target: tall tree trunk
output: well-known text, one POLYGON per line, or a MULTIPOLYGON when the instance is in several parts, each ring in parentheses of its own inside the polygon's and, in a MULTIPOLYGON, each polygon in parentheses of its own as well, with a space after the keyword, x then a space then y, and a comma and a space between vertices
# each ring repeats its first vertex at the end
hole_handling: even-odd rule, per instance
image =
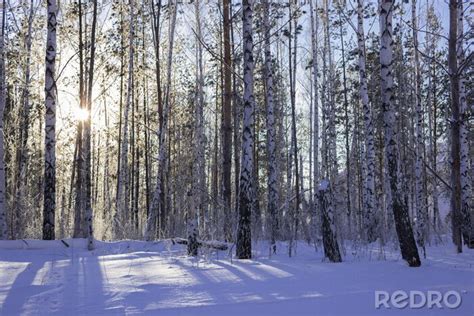
POLYGON ((155 72, 157 88, 157 98, 158 102, 157 106, 158 114, 159 130, 162 131, 163 117, 162 89, 161 84, 161 76, 160 53, 160 41, 161 37, 160 32, 160 25, 161 11, 162 1, 160 0, 155 5, 155 0, 151 0, 152 14, 152 26, 155 57, 155 64, 156 70, 155 72))
POLYGON ((374 127, 372 115, 372 111, 369 100, 367 84, 366 65, 365 35, 364 28, 364 0, 358 0, 357 12, 358 22, 357 30, 358 48, 359 82, 359 93, 363 107, 365 134, 365 163, 366 175, 364 179, 364 189, 363 200, 365 212, 364 215, 364 230, 366 233, 365 239, 369 242, 373 242, 377 237, 375 214, 375 154, 374 127))
POLYGON ((415 194, 416 216, 416 227, 417 243, 423 250, 424 256, 426 257, 425 249, 426 229, 426 223, 428 215, 425 203, 425 194, 423 185, 424 181, 423 162, 424 145, 423 136, 423 110, 421 102, 421 77, 419 57, 418 36, 418 22, 416 8, 417 9, 416 0, 412 0, 412 23, 414 52, 415 86, 415 90, 416 130, 415 154, 416 158, 415 165, 415 194))
POLYGON ((458 66, 457 48, 458 40, 458 0, 449 0, 449 7, 450 20, 449 31, 449 41, 448 62, 450 82, 451 114, 450 131, 451 153, 451 195, 450 204, 452 220, 452 239, 457 248, 458 253, 462 253, 462 233, 461 198, 460 145, 460 94, 459 96, 460 88, 458 66))
POLYGON ((269 0, 263 0, 264 10, 263 15, 265 46, 265 64, 264 69, 265 85, 266 117, 267 139, 268 181, 267 179, 268 191, 268 204, 267 209, 270 219, 269 223, 270 227, 270 236, 271 250, 276 254, 276 242, 278 226, 278 210, 279 196, 277 180, 278 180, 278 171, 276 153, 276 132, 275 125, 276 125, 273 84, 273 69, 270 42, 270 31, 271 29, 269 20, 270 10, 269 0))
POLYGON ((43 238, 44 240, 55 240, 55 217, 56 195, 56 156, 55 152, 56 146, 56 135, 55 131, 56 123, 56 105, 57 99, 56 74, 55 70, 56 66, 56 32, 57 22, 56 18, 57 10, 57 5, 56 0, 47 0, 47 35, 46 46, 45 69, 45 105, 46 109, 45 118, 45 148, 44 159, 45 163, 44 176, 43 238))
POLYGON ((95 51, 97 16, 97 0, 93 0, 93 11, 91 31, 91 41, 88 82, 87 93, 87 118, 84 123, 84 156, 85 166, 84 197, 84 211, 85 219, 84 227, 86 228, 87 244, 88 250, 94 250, 93 235, 93 224, 92 195, 92 181, 91 158, 91 131, 92 99, 93 78, 94 74, 95 51))
POLYGON ((238 198, 239 222, 237 236, 236 254, 239 259, 250 259, 252 255, 251 250, 251 217, 254 206, 254 177, 253 172, 254 164, 253 157, 254 137, 253 133, 254 129, 254 121, 255 101, 253 93, 254 76, 253 75, 254 66, 253 49, 253 0, 243 0, 242 7, 243 12, 242 17, 244 59, 243 60, 244 77, 243 114, 241 162, 238 198))
POLYGON ((0 39, 0 240, 7 239, 8 230, 7 227, 7 207, 5 197, 6 182, 5 175, 5 162, 4 158, 5 154, 4 147, 4 132, 3 127, 4 113, 6 102, 6 89, 5 66, 5 56, 4 45, 6 24, 5 26, 6 18, 6 0, 2 0, 2 11, 1 22, 2 20, 0 39))
MULTIPOLYGON (((290 92, 291 114, 291 148, 292 152, 290 156, 291 161, 289 170, 291 171, 291 166, 294 161, 295 183, 295 203, 294 208, 289 207, 292 211, 292 230, 288 249, 290 258, 292 256, 293 248, 293 242, 297 240, 299 216, 300 200, 299 162, 298 155, 297 135, 296 124, 296 76, 297 58, 296 60, 297 52, 297 42, 298 26, 297 17, 294 17, 294 20, 289 22, 289 45, 288 49, 289 57, 290 92), (293 29, 294 33, 292 35, 292 22, 293 22, 293 29), (293 35, 293 44, 293 49, 291 38, 293 35)), ((289 4, 289 11, 290 19, 292 19, 295 13, 291 10, 293 4, 289 4)), ((293 5, 296 9, 296 0, 293 5)))
POLYGON ((201 40, 202 40, 201 28, 200 9, 201 1, 197 0, 195 3, 196 27, 196 87, 194 116, 195 132, 194 151, 193 180, 192 205, 190 214, 188 218, 188 255, 197 255, 198 220, 198 216, 204 212, 204 196, 203 192, 207 186, 205 178, 205 149, 206 144, 204 130, 204 92, 203 94, 204 82, 202 48, 201 40))
POLYGON ((22 106, 20 112, 19 137, 19 141, 17 149, 17 168, 15 186, 15 191, 14 210, 16 219, 15 232, 16 234, 15 239, 24 237, 23 235, 25 223, 25 209, 28 205, 24 203, 27 198, 27 186, 26 167, 28 159, 28 141, 30 120, 30 88, 31 74, 30 76, 31 60, 32 32, 34 13, 34 4, 31 0, 30 5, 27 25, 27 32, 25 40, 25 44, 26 58, 24 68, 24 80, 21 99, 22 106))
MULTIPOLYGON (((471 220, 472 209, 472 194, 470 170, 469 135, 470 131, 469 118, 470 113, 467 102, 466 79, 466 75, 461 70, 459 73, 459 103, 460 119, 459 123, 460 137, 460 166, 461 198, 462 232, 464 243, 470 248, 474 248, 474 234, 471 220)), ((464 36, 463 23, 464 16, 463 1, 459 0, 458 9, 458 32, 457 53, 458 62, 461 67, 465 66, 466 61, 463 43, 464 36)))
POLYGON ((401 179, 399 179, 399 152, 398 145, 397 124, 395 112, 393 92, 393 81, 392 66, 393 60, 392 15, 394 7, 394 0, 380 0, 380 53, 381 75, 381 93, 382 109, 384 118, 385 138, 385 154, 387 166, 387 175, 389 183, 391 200, 389 203, 394 214, 396 229, 399 241, 402 258, 408 262, 409 266, 418 268, 421 264, 408 212, 408 207, 402 196, 400 188, 401 179))
MULTIPOLYGON (((84 120, 78 120, 75 150, 75 156, 74 154, 76 172, 75 173, 76 178, 75 189, 74 220, 73 238, 81 238, 85 237, 83 223, 83 218, 84 194, 83 190, 84 174, 84 164, 85 164, 83 152, 83 146, 84 120)), ((79 101, 81 110, 85 110, 85 101, 84 58, 83 24, 82 1, 78 0, 78 20, 79 28, 78 32, 79 38, 79 101)))
MULTIPOLYGON (((230 33, 230 0, 223 0, 223 39, 224 61, 224 66, 223 70, 224 74, 224 88, 222 115, 223 141, 222 145, 223 159, 223 168, 222 172, 223 180, 223 187, 224 211, 226 217, 230 217, 232 192, 231 191, 231 178, 232 156, 232 67, 231 56, 230 33)), ((231 222, 227 220, 225 222, 224 233, 226 240, 231 240, 231 222)))
POLYGON ((120 169, 118 175, 118 184, 117 191, 116 212, 114 218, 114 234, 116 238, 123 238, 127 227, 128 205, 126 195, 127 197, 128 181, 128 152, 129 146, 128 141, 129 127, 128 129, 129 117, 129 112, 132 106, 134 90, 133 83, 134 59, 135 19, 134 7, 135 5, 134 0, 129 0, 129 17, 130 21, 129 26, 129 60, 128 69, 127 92, 127 97, 123 116, 122 139, 120 158, 120 169))
POLYGON ((155 236, 157 228, 157 222, 159 219, 159 225, 160 235, 163 234, 163 230, 165 226, 165 197, 164 193, 165 185, 165 175, 167 151, 167 146, 166 137, 168 126, 168 117, 170 109, 170 93, 172 82, 172 74, 173 52, 175 30, 177 13, 176 2, 170 2, 169 37, 166 83, 163 113, 163 124, 158 133, 160 145, 158 156, 158 162, 157 181, 153 196, 152 202, 150 207, 145 236, 145 240, 152 240, 155 236))
MULTIPOLYGON (((319 26, 318 7, 318 1, 314 1, 316 5, 313 9, 313 1, 310 1, 311 34, 312 61, 313 89, 314 96, 313 99, 314 104, 313 117, 313 154, 312 156, 314 161, 313 166, 313 187, 314 191, 312 215, 312 220, 313 230, 315 229, 318 200, 318 188, 320 175, 319 146, 319 122, 318 91, 319 90, 318 83, 318 30, 319 26)), ((315 231, 313 231, 313 235, 314 237, 315 231)))
POLYGON ((342 18, 341 13, 343 9, 339 4, 339 25, 341 48, 342 69, 343 81, 344 114, 344 121, 345 147, 346 159, 345 163, 346 171, 346 213, 349 236, 352 237, 351 228, 351 216, 352 212, 351 201, 351 185, 352 171, 350 165, 351 165, 350 140, 349 136, 350 134, 349 108, 348 99, 348 89, 347 85, 346 64, 345 48, 342 18))

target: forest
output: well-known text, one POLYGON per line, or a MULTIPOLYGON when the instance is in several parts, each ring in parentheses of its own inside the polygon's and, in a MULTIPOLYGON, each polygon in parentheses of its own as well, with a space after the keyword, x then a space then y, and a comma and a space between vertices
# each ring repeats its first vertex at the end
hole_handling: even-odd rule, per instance
POLYGON ((86 238, 91 251, 96 240, 108 241, 129 239, 149 241, 180 237, 194 256, 200 246, 212 241, 235 244, 236 258, 252 258, 252 241, 267 240, 269 252, 296 255, 298 241, 322 246, 329 261, 340 262, 345 244, 362 246, 376 242, 381 246, 395 243, 410 266, 419 266, 428 244, 437 243, 447 234, 459 253, 466 247, 474 248, 473 213, 474 156, 473 117, 472 9, 468 1, 407 0, 403 1, 275 1, 73 0, 2 0, 0 132, 0 239, 41 239, 86 238), (277 249, 280 240, 287 246, 277 249))
POLYGON ((425 315, 472 315, 474 298, 474 128, 473 3, 465 0, 1 0, 0 75, 0 314, 5 315, 316 315, 379 315, 385 311, 398 315, 416 312, 425 315), (406 306, 393 299, 401 290, 406 306), (425 298, 421 306, 411 295, 425 298))

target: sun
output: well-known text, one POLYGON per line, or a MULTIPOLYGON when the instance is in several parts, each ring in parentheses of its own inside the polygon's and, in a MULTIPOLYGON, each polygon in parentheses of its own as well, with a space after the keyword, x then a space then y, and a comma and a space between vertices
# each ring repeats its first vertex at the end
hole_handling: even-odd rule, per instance
POLYGON ((85 109, 77 107, 74 107, 73 112, 75 120, 80 121, 85 121, 89 119, 89 111, 85 109))

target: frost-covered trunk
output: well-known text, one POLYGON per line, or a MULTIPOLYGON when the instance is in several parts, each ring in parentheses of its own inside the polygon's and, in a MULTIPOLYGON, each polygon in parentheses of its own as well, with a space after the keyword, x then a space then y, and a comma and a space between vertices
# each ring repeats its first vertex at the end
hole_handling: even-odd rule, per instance
POLYGON ((318 2, 315 1, 316 6, 313 6, 313 1, 311 0, 310 3, 311 42, 312 56, 312 64, 313 88, 312 88, 314 95, 313 100, 314 104, 313 117, 313 149, 312 157, 313 159, 313 186, 314 190, 313 195, 313 199, 312 220, 313 237, 315 237, 315 231, 318 195, 318 187, 320 174, 319 150, 319 122, 318 91, 318 37, 319 17, 317 16, 318 8, 318 2))
POLYGON ((195 0, 196 31, 196 87, 194 117, 195 131, 194 152, 193 177, 192 207, 188 219, 189 223, 188 228, 188 255, 197 255, 197 245, 198 229, 197 220, 204 211, 205 189, 207 187, 205 173, 206 164, 205 163, 205 153, 206 143, 204 127, 204 82, 203 63, 201 38, 202 34, 201 29, 200 8, 201 0, 195 0))
MULTIPOLYGON (((467 74, 461 71, 459 74, 459 102, 460 120, 459 124, 460 136, 460 160, 461 194, 462 233, 464 242, 468 247, 473 248, 474 246, 474 241, 471 212, 473 212, 471 204, 472 198, 472 193, 470 171, 469 132, 469 115, 473 115, 470 112, 468 107, 466 85, 467 80, 466 79, 467 74)), ((465 62, 465 53, 463 45, 463 39, 464 35, 463 24, 464 15, 463 6, 463 1, 460 0, 458 6, 458 40, 457 47, 458 61, 459 65, 464 66, 465 62)))
POLYGON ((32 32, 34 13, 34 4, 31 0, 30 5, 27 25, 27 32, 25 38, 25 45, 26 57, 24 67, 24 79, 21 99, 21 103, 19 129, 19 136, 17 148, 17 160, 15 186, 15 197, 13 207, 15 219, 14 238, 23 238, 24 227, 26 226, 25 216, 28 217, 25 209, 28 205, 24 203, 27 198, 26 182, 26 168, 28 157, 28 145, 30 109, 31 108, 30 101, 31 63, 32 32))
POLYGON ((4 132, 3 128, 4 126, 3 122, 6 98, 6 89, 5 66, 5 53, 4 49, 6 12, 6 0, 3 0, 2 5, 2 10, 0 36, 0 240, 7 239, 7 218, 5 194, 6 184, 5 174, 4 147, 4 132))
POLYGON ((452 239, 457 248, 457 252, 462 252, 462 236, 461 195, 460 150, 460 108, 459 104, 460 98, 460 88, 458 68, 457 48, 458 42, 458 0, 450 0, 449 5, 450 22, 449 27, 449 41, 448 62, 450 81, 451 114, 450 129, 450 138, 451 146, 450 150, 451 160, 451 195, 450 204, 452 220, 452 239))
MULTIPOLYGON (((223 0, 223 40, 224 62, 222 72, 223 70, 224 91, 222 109, 222 170, 223 197, 224 207, 224 217, 230 217, 231 213, 231 200, 232 196, 231 183, 232 153, 232 71, 230 37, 230 26, 231 22, 230 13, 230 0, 223 0)), ((231 240, 231 221, 227 220, 224 223, 224 233, 226 240, 231 240)))
MULTIPOLYGON (((290 217, 290 234, 288 251, 291 258, 294 248, 293 243, 297 240, 300 208, 301 201, 300 190, 300 175, 298 153, 298 144, 296 123, 296 81, 297 59, 297 54, 298 16, 297 12, 298 8, 296 0, 288 5, 290 19, 288 33, 288 59, 289 66, 288 66, 290 90, 291 120, 291 142, 288 166, 288 170, 290 174, 294 169, 295 182, 294 197, 294 207, 288 204, 290 217)), ((287 184, 291 187, 292 182, 290 176, 287 184)))
POLYGON ((324 4, 325 24, 325 41, 327 49, 328 74, 327 87, 327 97, 326 101, 328 105, 327 108, 327 128, 328 132, 327 139, 327 151, 329 174, 330 181, 335 181, 338 172, 336 134, 336 114, 335 91, 334 87, 336 78, 334 70, 333 53, 331 46, 331 23, 329 14, 330 10, 329 5, 329 1, 325 0, 324 4))
POLYGON ((393 93, 393 76, 392 72, 393 54, 392 23, 392 15, 394 7, 394 0, 380 0, 380 35, 381 97, 384 122, 385 140, 385 155, 387 167, 386 172, 386 176, 389 183, 391 201, 388 202, 392 209, 394 216, 395 222, 402 258, 407 261, 410 266, 415 267, 420 266, 421 264, 408 212, 408 207, 403 198, 400 188, 401 179, 399 179, 399 155, 396 114, 393 93))
POLYGON ((243 48, 244 52, 243 65, 244 78, 243 113, 241 162, 238 198, 238 207, 239 219, 237 237, 236 254, 239 259, 251 259, 251 217, 254 201, 254 177, 253 173, 254 163, 253 158, 254 136, 254 118, 255 102, 253 92, 253 86, 254 82, 253 73, 254 68, 253 47, 253 28, 252 24, 253 16, 253 0, 243 0, 242 7, 243 48))
POLYGON ((331 185, 329 181, 324 178, 320 183, 318 189, 319 193, 319 207, 321 214, 322 230, 322 234, 325 257, 326 257, 332 262, 341 262, 342 260, 337 239, 336 232, 335 224, 333 199, 331 191, 331 185))
POLYGON ((277 178, 278 180, 278 171, 276 153, 276 123, 274 97, 273 84, 273 72, 270 39, 270 31, 271 29, 269 20, 270 10, 270 5, 268 0, 263 0, 264 10, 263 15, 265 46, 265 67, 264 65, 266 113, 267 143, 268 177, 267 181, 268 189, 268 202, 267 211, 270 217, 269 225, 270 227, 270 236, 271 248, 274 253, 276 252, 276 243, 278 224, 278 206, 279 196, 277 178))
POLYGON ((128 151, 129 147, 128 142, 128 125, 130 108, 132 107, 134 90, 133 83, 134 61, 134 29, 135 25, 134 0, 129 0, 129 17, 130 21, 129 26, 129 58, 128 69, 127 92, 127 97, 123 117, 123 128, 121 137, 122 141, 120 148, 120 168, 118 174, 118 179, 116 207, 116 212, 114 218, 114 236, 117 238, 123 238, 127 224, 126 220, 128 211, 128 205, 126 197, 128 193, 126 189, 128 186, 128 151))
POLYGON ((92 198, 92 181, 91 158, 91 130, 92 124, 91 120, 92 106, 92 95, 95 55, 97 15, 97 0, 93 0, 93 13, 91 31, 91 50, 89 62, 89 68, 87 98, 87 110, 88 116, 84 123, 84 159, 85 163, 84 184, 84 209, 85 213, 84 222, 85 220, 84 227, 86 228, 87 244, 88 250, 94 250, 93 235, 93 221, 92 198))
MULTIPOLYGON (((83 177, 84 170, 83 142, 83 136, 84 122, 80 119, 77 124, 77 130, 74 156, 75 180, 75 192, 73 238, 84 238, 83 217, 83 185, 84 175, 83 177)), ((80 109, 83 110, 85 106, 84 104, 85 100, 84 81, 84 59, 83 26, 82 1, 80 0, 77 2, 78 8, 78 28, 79 53, 78 51, 79 59, 79 97, 80 109)))
POLYGON ((367 84, 366 65, 365 38, 364 25, 364 0, 358 0, 357 13, 357 22, 358 59, 359 71, 359 93, 363 109, 364 124, 365 130, 364 136, 365 142, 365 168, 366 172, 364 180, 364 185, 363 202, 365 212, 363 216, 365 237, 368 242, 372 242, 376 240, 377 236, 377 226, 375 212, 375 154, 374 127, 371 107, 369 100, 367 84))
POLYGON ((56 0, 47 0, 47 33, 46 46, 45 69, 45 126, 44 179, 43 232, 43 239, 48 240, 55 240, 55 217, 56 195, 56 156, 55 152, 56 146, 56 135, 55 131, 56 125, 56 104, 57 100, 56 73, 56 34, 57 22, 56 18, 57 12, 57 5, 56 0))
POLYGON ((145 234, 145 239, 150 240, 154 239, 157 231, 157 224, 159 224, 160 234, 164 234, 162 230, 164 226, 165 217, 164 210, 164 191, 165 173, 167 150, 167 145, 166 138, 168 126, 168 119, 170 108, 170 93, 172 82, 172 74, 173 52, 177 10, 175 2, 170 2, 169 36, 168 54, 167 65, 166 83, 164 99, 163 116, 163 120, 162 125, 159 129, 158 134, 160 147, 158 154, 158 160, 157 181, 149 211, 145 234))
POLYGON ((425 251, 426 228, 426 224, 428 220, 428 216, 425 202, 426 198, 424 192, 424 182, 423 157, 424 151, 423 128, 423 110, 421 102, 421 78, 418 41, 418 22, 416 8, 416 0, 412 0, 412 31, 414 51, 414 66, 415 72, 414 76, 415 82, 414 86, 416 119, 416 129, 415 133, 416 137, 415 146, 415 196, 416 218, 416 233, 418 245, 425 251))

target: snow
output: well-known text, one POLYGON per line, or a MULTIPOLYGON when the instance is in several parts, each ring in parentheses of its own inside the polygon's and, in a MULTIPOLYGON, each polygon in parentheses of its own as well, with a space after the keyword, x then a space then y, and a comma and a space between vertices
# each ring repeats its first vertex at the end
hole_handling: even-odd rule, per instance
POLYGON ((402 315, 472 315, 474 311, 474 251, 466 249, 464 254, 456 254, 450 244, 427 248, 428 259, 423 260, 421 268, 409 268, 394 249, 385 248, 383 260, 379 259, 381 253, 378 246, 348 251, 344 263, 334 264, 322 260, 321 248, 316 253, 314 247, 298 242, 297 257, 288 258, 285 243, 279 243, 279 254, 268 257, 268 245, 263 242, 255 245, 255 260, 230 260, 227 251, 209 252, 197 259, 185 256, 185 246, 172 244, 168 241, 155 242, 124 241, 109 243, 96 241, 97 249, 91 252, 87 252, 85 239, 66 240, 70 247, 66 247, 61 241, 0 241, 0 315, 133 315, 137 314, 162 315, 353 315, 402 315), (374 308, 374 290, 392 291, 399 290, 434 290, 445 292, 451 290, 460 291, 463 302, 457 310, 423 308, 415 310, 374 308))

